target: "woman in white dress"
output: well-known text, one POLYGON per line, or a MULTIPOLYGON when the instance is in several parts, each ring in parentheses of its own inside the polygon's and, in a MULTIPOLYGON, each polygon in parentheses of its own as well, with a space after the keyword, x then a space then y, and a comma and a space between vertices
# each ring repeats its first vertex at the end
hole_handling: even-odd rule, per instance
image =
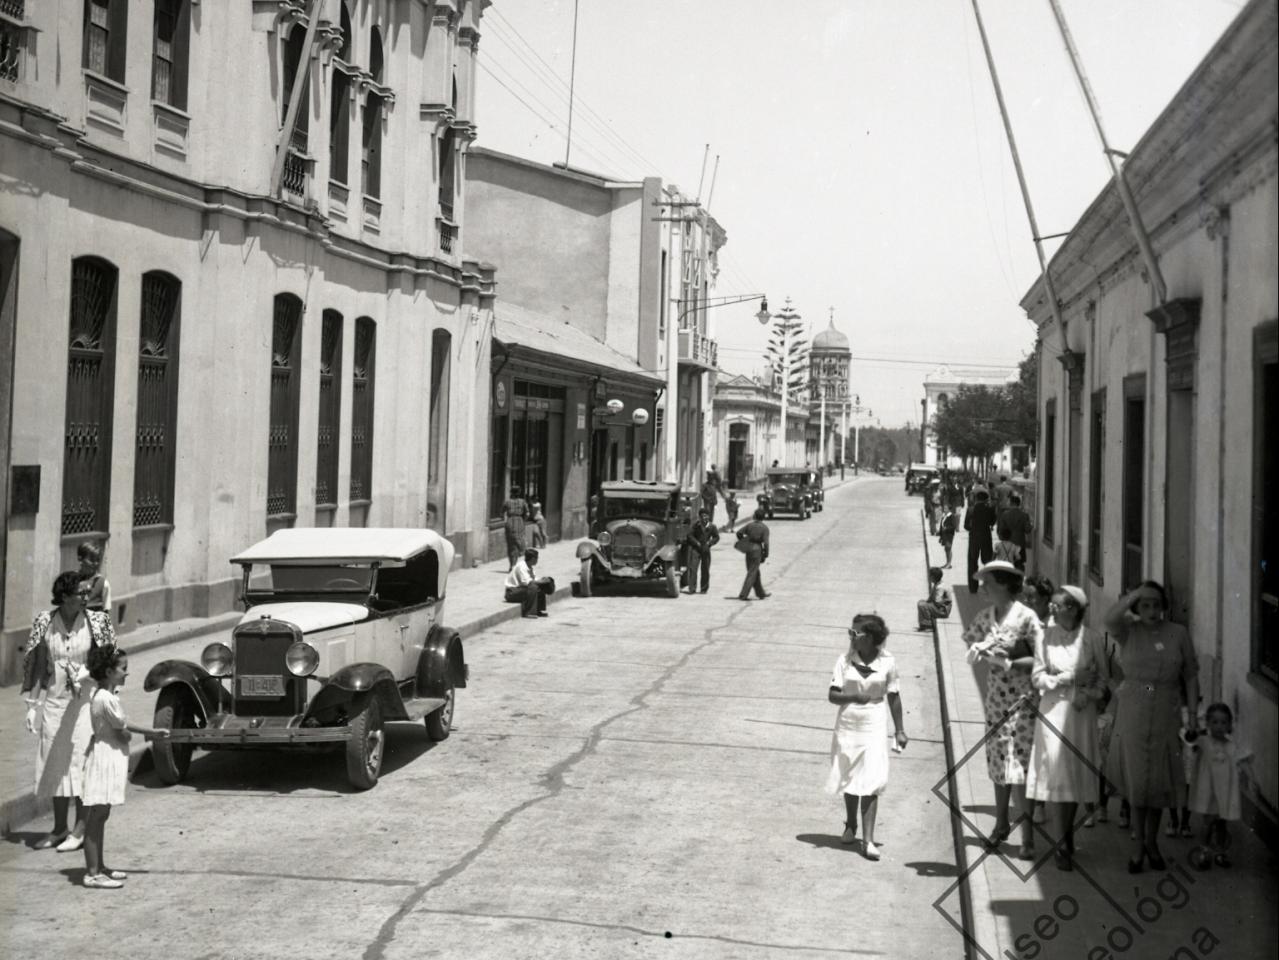
POLYGON ((93 684, 83 669, 89 652, 95 646, 114 643, 114 634, 109 615, 84 609, 89 585, 81 580, 79 573, 70 570, 57 576, 52 589, 54 608, 36 615, 24 655, 23 697, 27 705, 25 729, 38 737, 36 758, 35 785, 37 796, 52 799, 55 823, 51 832, 34 845, 38 850, 56 846, 60 853, 79 849, 83 841, 85 824, 81 794, 83 762, 92 733, 87 707, 93 684), (67 829, 70 799, 76 800, 75 826, 67 829))
POLYGON ((1088 603, 1084 590, 1068 584, 1054 594, 1048 626, 1035 645, 1032 684, 1040 692, 1039 717, 1035 725, 1026 783, 1027 798, 1047 803, 1056 841, 1054 856, 1058 869, 1073 870, 1074 822, 1078 803, 1095 804, 1098 798, 1099 751, 1097 729, 1097 704, 1105 692, 1105 657, 1098 637, 1082 623, 1088 603))
POLYGON ((852 620, 849 649, 836 662, 828 694, 829 702, 838 706, 831 748, 831 765, 826 788, 829 793, 844 795, 847 820, 842 842, 850 844, 856 842, 859 805, 864 833, 863 854, 869 860, 881 859, 874 841, 878 796, 887 785, 889 770, 888 717, 891 712, 896 750, 902 750, 909 740, 903 729, 898 673, 893 656, 882 649, 889 632, 881 616, 861 613, 852 620))

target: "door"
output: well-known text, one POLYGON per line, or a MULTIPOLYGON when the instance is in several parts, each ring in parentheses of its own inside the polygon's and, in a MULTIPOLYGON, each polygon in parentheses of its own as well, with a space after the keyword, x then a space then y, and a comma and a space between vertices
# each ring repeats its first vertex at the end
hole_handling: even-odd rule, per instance
POLYGON ((1195 439, 1194 432, 1194 392, 1188 389, 1168 390, 1167 417, 1167 443, 1165 523, 1165 574, 1170 603, 1169 620, 1185 625, 1189 624, 1192 581, 1194 514, 1193 484, 1195 439))

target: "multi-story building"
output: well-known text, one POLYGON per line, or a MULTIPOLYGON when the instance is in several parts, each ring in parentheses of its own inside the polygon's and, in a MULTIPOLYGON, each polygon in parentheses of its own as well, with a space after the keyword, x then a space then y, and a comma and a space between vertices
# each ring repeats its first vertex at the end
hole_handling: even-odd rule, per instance
MULTIPOLYGON (((921 404, 924 463, 942 466, 961 467, 963 461, 938 445, 936 435, 930 423, 932 417, 946 406, 962 387, 983 388, 994 391, 1003 389, 1016 381, 1019 374, 1018 367, 952 367, 944 364, 927 375, 923 383, 925 395, 921 404)), ((1030 466, 1030 452, 1027 444, 1008 444, 990 459, 995 472, 1021 473, 1030 466)))
POLYGON ((451 536, 464 560, 483 551, 486 450, 481 438, 488 419, 488 364, 492 271, 461 255, 464 158, 473 136, 473 71, 482 1, 272 0, 211 4, 188 0, 78 0, 53 4, 3 0, 0 11, 0 382, 3 465, 3 641, 0 674, 11 679, 16 649, 58 570, 70 567, 80 541, 102 543, 119 628, 229 609, 235 598, 228 556, 275 528, 290 525, 431 525, 451 536))
MULTIPOLYGON (((724 484, 733 489, 749 489, 762 483, 765 472, 774 462, 794 467, 804 464, 806 455, 806 435, 812 421, 805 404, 787 403, 787 429, 783 438, 781 426, 781 391, 758 378, 736 375, 720 378, 715 387, 713 412, 714 420, 714 457, 724 484)), ((770 374, 767 381, 775 382, 770 374)))
POLYGON ((1245 803, 1273 830, 1279 801, 1279 758, 1275 733, 1279 715, 1279 506, 1275 493, 1279 468, 1279 185, 1275 125, 1279 110, 1279 16, 1272 0, 1251 0, 1127 157, 1123 168, 1143 221, 1163 288, 1140 254, 1135 233, 1113 181, 1092 203, 1049 262, 1063 322, 1059 324, 1038 281, 1021 302, 1039 329, 1040 441, 1036 480, 1038 505, 1034 563, 1054 581, 1078 584, 1089 593, 1092 625, 1125 592, 1147 578, 1163 583, 1170 602, 1167 617, 1187 627, 1199 658, 1199 687, 1205 702, 1223 701, 1235 711, 1235 737, 1254 752, 1253 775, 1244 780, 1245 803))
POLYGON ((811 434, 808 460, 817 468, 823 468, 835 462, 841 455, 839 439, 848 427, 848 416, 854 399, 850 384, 851 351, 848 337, 836 328, 832 316, 828 328, 814 336, 809 349, 809 430, 811 434))
POLYGON ((468 251, 497 266, 503 281, 493 329, 491 449, 488 497, 492 550, 501 554, 500 507, 512 485, 542 502, 552 539, 585 535, 591 496, 602 481, 614 479, 668 479, 695 484, 703 469, 703 411, 710 406, 705 379, 717 361, 715 342, 707 335, 705 301, 714 276, 714 254, 725 238, 717 224, 656 177, 624 182, 561 165, 551 166, 486 149, 474 149, 467 160, 468 251))

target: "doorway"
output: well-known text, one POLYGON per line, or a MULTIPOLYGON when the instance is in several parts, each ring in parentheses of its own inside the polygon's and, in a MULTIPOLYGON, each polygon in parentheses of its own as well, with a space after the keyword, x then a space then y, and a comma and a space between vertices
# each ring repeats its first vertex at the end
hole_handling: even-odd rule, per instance
POLYGON ((1189 389, 1169 389, 1167 397, 1167 442, 1165 525, 1165 575, 1170 605, 1168 616, 1170 620, 1185 625, 1189 624, 1193 557, 1194 505, 1193 488, 1195 438, 1194 393, 1189 389))
POLYGON ((746 459, 749 440, 750 425, 745 423, 735 423, 729 425, 728 458, 726 469, 726 480, 730 489, 740 489, 745 487, 747 482, 746 467, 746 459))

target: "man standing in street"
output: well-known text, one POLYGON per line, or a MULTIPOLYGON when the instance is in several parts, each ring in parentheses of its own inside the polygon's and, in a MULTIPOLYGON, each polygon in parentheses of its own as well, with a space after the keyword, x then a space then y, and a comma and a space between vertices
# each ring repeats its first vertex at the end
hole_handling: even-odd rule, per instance
POLYGON ((997 527, 997 535, 1000 540, 1010 542, 1019 548, 1019 556, 1014 561, 1015 566, 1024 571, 1026 563, 1026 556, 1032 524, 1031 518, 1021 506, 1021 497, 1016 493, 1011 493, 1008 499, 1009 505, 999 516, 997 527))
POLYGON ((993 504, 997 517, 1008 507, 1014 489, 1010 483, 1008 474, 1001 474, 999 482, 994 486, 992 494, 993 504))
POLYGON ((698 519, 690 529, 686 542, 687 556, 687 575, 688 593, 698 593, 700 569, 700 593, 706 593, 709 587, 711 560, 711 549, 718 543, 720 538, 718 530, 711 520, 711 514, 704 508, 699 511, 698 519))
POLYGON ((969 532, 967 558, 968 586, 970 594, 976 594, 979 586, 975 576, 978 567, 990 561, 993 557, 992 529, 996 522, 996 514, 989 501, 989 494, 984 487, 976 486, 973 491, 973 504, 966 513, 964 521, 964 529, 969 532))
POLYGON ((767 513, 760 507, 754 513, 754 519, 736 532, 737 539, 736 548, 745 554, 746 568, 746 575, 738 596, 739 600, 750 600, 750 591, 754 589, 756 596, 761 600, 771 595, 763 589, 759 566, 768 558, 770 536, 769 529, 763 520, 767 513))
POLYGON ((713 524, 716 502, 720 492, 718 477, 713 469, 707 472, 705 481, 701 489, 702 511, 709 514, 711 521, 713 524))

